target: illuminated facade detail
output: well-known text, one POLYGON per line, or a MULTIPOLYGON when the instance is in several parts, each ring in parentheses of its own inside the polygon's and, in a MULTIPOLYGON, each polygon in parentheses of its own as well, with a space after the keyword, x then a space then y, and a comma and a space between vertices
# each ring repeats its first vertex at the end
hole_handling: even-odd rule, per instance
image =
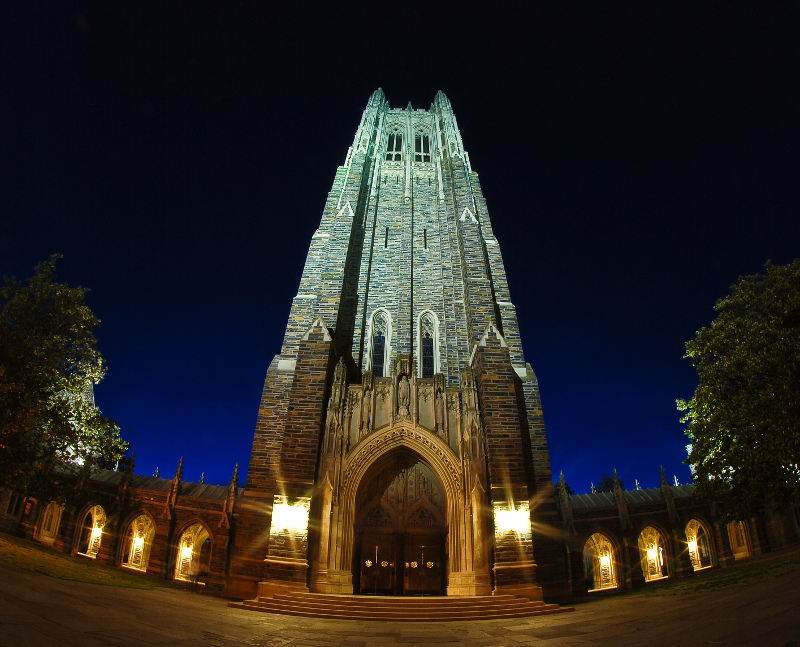
POLYGON ((414 152, 414 162, 431 163, 431 158, 430 139, 426 131, 419 132, 415 135, 414 152))
POLYGON ((516 507, 511 506, 495 505, 494 510, 494 517, 495 533, 497 537, 507 533, 514 533, 523 539, 530 539, 531 535, 530 510, 528 502, 524 501, 519 503, 516 507))
POLYGON ((438 319, 434 313, 430 311, 423 311, 418 318, 417 329, 418 333, 417 342, 417 355, 420 359, 418 369, 418 376, 422 378, 433 378, 435 374, 439 372, 439 324, 438 319))
POLYGON ((126 539, 123 555, 123 566, 137 570, 146 571, 149 561, 153 538, 155 534, 155 527, 149 516, 143 514, 135 518, 131 523, 126 539))
POLYGON ((508 592, 538 599, 567 597, 568 579, 563 547, 547 526, 556 513, 537 377, 525 359, 500 247, 494 234, 478 176, 473 169, 448 98, 439 92, 429 109, 392 109, 380 89, 370 99, 352 143, 336 176, 310 247, 282 346, 267 372, 244 493, 245 531, 237 529, 236 550, 231 562, 231 589, 249 586, 254 572, 261 572, 261 594, 282 588, 352 594, 361 588, 397 594, 473 595, 508 592), (377 473, 377 464, 388 470, 405 463, 422 465, 417 474, 435 483, 441 501, 410 506, 386 503, 396 498, 391 484, 368 501, 361 494, 377 473), (255 531, 269 524, 287 525, 276 512, 286 496, 291 501, 309 498, 307 536, 289 541, 272 526, 264 538, 255 531), (510 523, 509 530, 495 534, 495 509, 499 525, 510 523), (403 568, 412 561, 426 568, 403 568), (375 567, 385 561, 396 566, 375 567))
POLYGON ((647 526, 639 536, 638 541, 642 571, 646 582, 668 577, 667 566, 665 556, 665 544, 663 536, 659 531, 651 526, 647 526))
POLYGON ((306 537, 308 530, 309 515, 310 503, 310 498, 304 497, 297 501, 289 503, 287 496, 276 495, 274 499, 273 509, 270 529, 270 533, 274 535, 287 534, 299 537, 306 537))
POLYGON ((690 560, 693 568, 696 571, 712 566, 711 557, 710 546, 707 532, 703 524, 696 519, 692 519, 687 525, 685 531, 689 553, 690 560))
POLYGON ((64 507, 54 502, 49 502, 45 508, 38 528, 38 535, 36 538, 43 543, 53 544, 57 536, 64 507))
POLYGON ((388 366, 388 359, 391 355, 391 344, 392 322, 390 314, 384 309, 378 309, 373 313, 368 331, 368 337, 370 340, 369 367, 372 373, 378 377, 384 377, 385 367, 388 366))
POLYGON ((386 161, 393 161, 398 162, 402 161, 402 147, 403 137, 402 133, 396 132, 388 135, 386 153, 386 161))
POLYGON ((751 541, 749 531, 747 526, 744 522, 738 521, 734 521, 727 524, 727 531, 733 555, 736 560, 748 558, 752 555, 751 541))
POLYGON ((182 533, 178 545, 178 550, 175 561, 175 571, 174 578, 177 580, 190 581, 194 574, 195 578, 201 571, 202 567, 208 567, 210 557, 211 543, 208 531, 202 524, 193 524, 182 533))
POLYGON ((84 518, 81 533, 78 549, 78 553, 95 559, 100 548, 103 533, 103 529, 106 523, 106 514, 104 510, 101 506, 97 505, 89 509, 84 518))
POLYGON ((601 533, 594 533, 586 542, 583 549, 584 565, 584 575, 587 581, 589 591, 616 588, 618 584, 618 578, 614 555, 614 548, 610 540, 601 533))

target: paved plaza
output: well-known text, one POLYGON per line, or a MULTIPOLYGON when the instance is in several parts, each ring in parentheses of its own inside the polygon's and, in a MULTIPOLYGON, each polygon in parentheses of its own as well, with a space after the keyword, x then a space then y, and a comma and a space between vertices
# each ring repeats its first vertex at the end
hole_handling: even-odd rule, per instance
POLYGON ((26 647, 70 645, 85 647, 124 645, 247 645, 277 647, 321 646, 342 647, 365 647, 375 645, 445 645, 449 647, 592 645, 626 646, 707 645, 736 645, 781 646, 800 637, 800 570, 744 588, 720 592, 657 598, 633 595, 611 597, 578 604, 574 613, 526 619, 439 623, 404 623, 306 619, 231 609, 223 599, 166 588, 144 591, 57 580, 0 562, 0 647, 26 647))

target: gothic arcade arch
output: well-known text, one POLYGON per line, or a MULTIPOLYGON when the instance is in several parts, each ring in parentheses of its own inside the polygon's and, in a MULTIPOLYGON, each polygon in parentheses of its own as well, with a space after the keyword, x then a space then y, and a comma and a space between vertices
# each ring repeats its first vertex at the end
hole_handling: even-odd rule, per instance
POLYGON ((610 538, 604 532, 595 532, 585 542, 583 551, 584 567, 584 575, 590 591, 617 588, 619 577, 615 546, 610 538))
POLYGON ((641 565, 645 581, 652 581, 669 577, 667 562, 667 547, 664 533, 650 525, 643 529, 638 538, 638 545, 640 553, 641 565))
POLYGON ((77 531, 78 533, 77 553, 92 558, 96 558, 102 542, 103 530, 107 521, 107 516, 105 511, 101 505, 90 505, 80 518, 81 522, 77 531))
POLYGON ((692 518, 686 526, 685 531, 689 552, 689 556, 694 571, 701 570, 712 566, 710 535, 705 524, 696 518, 692 518))
POLYGON ((213 542, 210 531, 206 525, 199 520, 195 519, 184 525, 183 530, 175 534, 179 537, 176 550, 174 576, 175 580, 191 581, 193 575, 195 578, 210 567, 210 561, 213 548, 213 542))
POLYGON ((391 429, 366 437, 355 446, 343 465, 340 499, 341 505, 341 522, 340 529, 341 549, 338 560, 338 568, 348 572, 352 569, 354 550, 354 533, 357 522, 357 498, 363 481, 374 474, 373 466, 378 466, 398 453, 416 457, 426 464, 438 481, 445 499, 441 504, 444 526, 446 532, 447 574, 465 570, 464 565, 462 531, 458 516, 463 514, 463 506, 458 458, 447 444, 434 435, 426 431, 398 426, 391 429))
POLYGON ((121 566, 146 572, 148 565, 154 537, 155 537, 156 525, 152 517, 147 512, 141 511, 131 517, 124 527, 125 531, 123 533, 124 540, 121 566))

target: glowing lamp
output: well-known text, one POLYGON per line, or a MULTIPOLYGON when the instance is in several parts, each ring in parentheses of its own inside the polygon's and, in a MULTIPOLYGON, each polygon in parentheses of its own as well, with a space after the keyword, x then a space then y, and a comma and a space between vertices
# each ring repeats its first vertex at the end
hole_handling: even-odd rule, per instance
POLYGON ((695 553, 697 552, 697 543, 695 539, 693 539, 688 542, 688 544, 690 552, 695 553))
POLYGON ((93 539, 95 539, 101 535, 102 533, 102 528, 96 526, 92 528, 92 530, 91 534, 93 539))
POLYGON ((499 535, 509 532, 514 532, 521 535, 527 535, 531 533, 529 510, 527 503, 522 503, 518 509, 504 509, 499 507, 494 509, 494 516, 496 532, 499 535))
POLYGON ((657 552, 655 548, 649 548, 647 551, 647 555, 649 559, 655 562, 657 556, 657 552))
POLYGON ((308 527, 310 500, 305 498, 292 505, 289 504, 286 496, 280 495, 276 495, 272 513, 271 534, 277 534, 283 532, 301 535, 306 534, 308 527))
POLYGON ((600 557, 600 562, 601 566, 605 567, 609 567, 611 561, 609 556, 605 555, 604 555, 600 557))
POLYGON ((136 549, 141 549, 145 540, 141 537, 135 537, 133 543, 136 549))

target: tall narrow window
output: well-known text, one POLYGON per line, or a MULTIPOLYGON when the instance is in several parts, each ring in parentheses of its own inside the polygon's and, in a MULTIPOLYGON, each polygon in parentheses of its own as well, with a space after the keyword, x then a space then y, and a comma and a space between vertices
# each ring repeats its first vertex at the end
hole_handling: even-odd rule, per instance
POLYGON ((373 314, 370 328, 369 339, 370 343, 369 364, 369 368, 376 377, 383 377, 385 373, 385 368, 388 364, 388 358, 390 350, 391 324, 391 320, 387 311, 380 309, 373 314))
POLYGON ((393 133, 388 136, 386 155, 386 161, 402 161, 402 133, 393 133))
POLYGON ((379 332, 373 336, 373 355, 372 370, 375 375, 382 377, 384 372, 385 339, 383 332, 379 332))
POLYGON ((424 238, 424 249, 427 249, 427 229, 425 229, 423 230, 424 238))
POLYGON ((430 311, 426 311, 420 315, 418 322, 418 356, 420 361, 420 365, 418 375, 423 378, 432 378, 438 370, 438 323, 434 314, 430 311))
POLYGON ((428 135, 417 134, 415 137, 415 145, 414 162, 430 162, 431 160, 429 139, 428 135))

